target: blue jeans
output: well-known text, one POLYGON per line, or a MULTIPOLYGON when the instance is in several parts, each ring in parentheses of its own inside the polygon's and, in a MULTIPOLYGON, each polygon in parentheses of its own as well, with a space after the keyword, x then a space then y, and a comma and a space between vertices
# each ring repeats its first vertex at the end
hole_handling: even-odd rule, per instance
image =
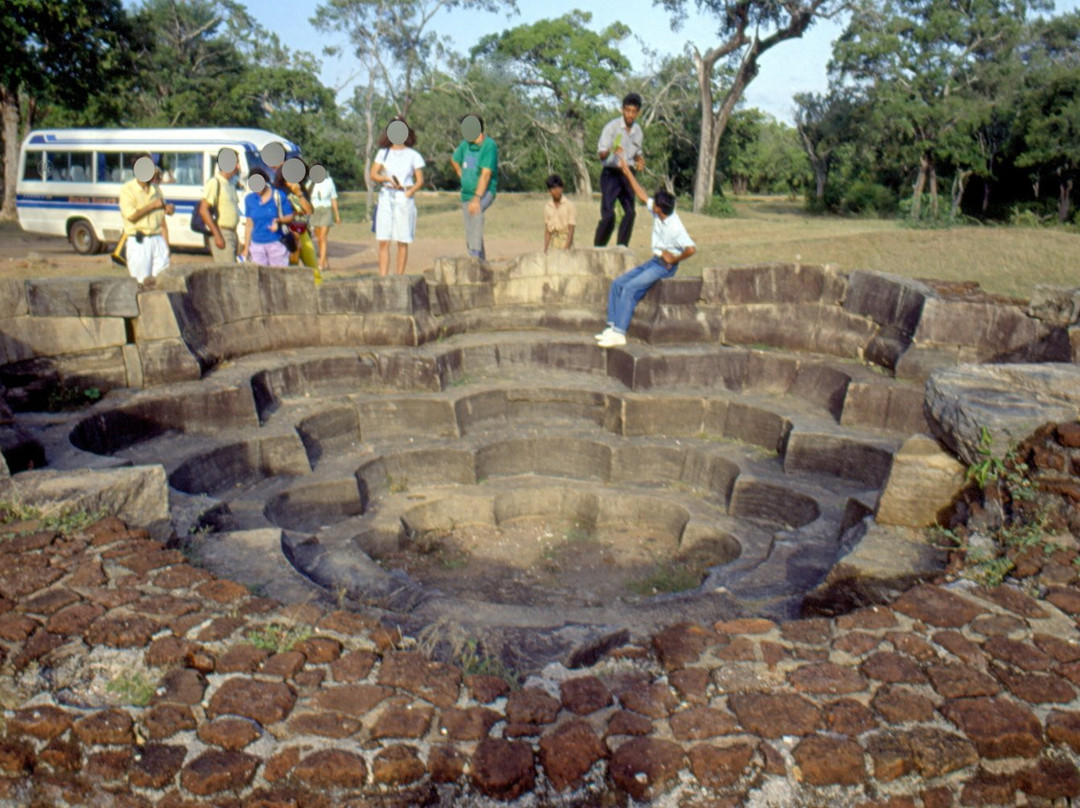
POLYGON ((673 276, 677 269, 677 264, 669 265, 655 255, 651 260, 628 271, 614 280, 610 286, 607 314, 607 321, 618 333, 625 334, 629 326, 636 305, 652 286, 659 280, 673 276))

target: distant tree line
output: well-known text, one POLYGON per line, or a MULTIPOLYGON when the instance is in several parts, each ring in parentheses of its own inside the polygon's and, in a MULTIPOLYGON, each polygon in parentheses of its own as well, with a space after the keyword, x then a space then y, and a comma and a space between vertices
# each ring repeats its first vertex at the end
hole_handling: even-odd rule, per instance
MULTIPOLYGON (((634 71, 620 48, 632 32, 620 22, 596 31, 587 11, 510 27, 458 54, 438 32, 438 14, 516 11, 514 4, 493 0, 323 0, 311 22, 348 43, 344 57, 356 65, 347 102, 319 81, 319 60, 266 30, 236 0, 144 0, 129 11, 117 0, 21 0, 0 10, 0 113, 4 151, 4 212, 11 215, 19 143, 29 129, 50 126, 248 126, 268 129, 298 143, 306 156, 327 166, 342 188, 363 188, 378 138, 390 116, 404 114, 418 135, 417 147, 429 162, 425 180, 436 189, 457 187, 447 156, 460 138, 459 117, 476 111, 500 145, 500 190, 541 190, 548 173, 561 173, 576 193, 591 193, 601 170, 594 154, 597 136, 625 92, 636 91, 646 100, 639 121, 646 129, 647 182, 692 197, 694 210, 723 211, 725 192, 803 195, 813 210, 906 215, 916 219, 1071 220, 1080 158, 1080 13, 1053 16, 1048 0, 854 0, 695 0, 696 8, 716 19, 716 45, 678 55, 650 53, 647 64, 634 71), (794 95, 795 127, 742 104, 743 93, 759 72, 758 57, 803 33, 819 18, 841 12, 850 20, 832 53, 827 93, 794 95)), ((657 0, 677 26, 687 13, 688 0, 657 0)))

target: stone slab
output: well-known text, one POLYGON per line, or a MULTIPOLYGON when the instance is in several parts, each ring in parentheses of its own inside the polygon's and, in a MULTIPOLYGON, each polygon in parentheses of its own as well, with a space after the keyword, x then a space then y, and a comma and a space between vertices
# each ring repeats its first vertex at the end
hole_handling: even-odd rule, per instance
POLYGON ((1065 363, 965 366, 933 372, 926 386, 926 411, 931 426, 944 443, 968 465, 984 459, 979 450, 983 427, 989 431, 990 452, 1000 459, 1010 448, 1030 435, 1043 423, 1075 420, 1080 413, 1080 367, 1065 363))
POLYGON ((26 316, 0 320, 0 365, 43 356, 56 356, 86 352, 109 347, 119 347, 127 342, 125 323, 121 317, 70 317, 66 316, 44 317, 26 316))
POLYGON ((29 314, 42 317, 138 317, 139 309, 136 297, 138 289, 137 283, 130 278, 104 277, 100 278, 51 278, 26 280, 25 285, 29 314))

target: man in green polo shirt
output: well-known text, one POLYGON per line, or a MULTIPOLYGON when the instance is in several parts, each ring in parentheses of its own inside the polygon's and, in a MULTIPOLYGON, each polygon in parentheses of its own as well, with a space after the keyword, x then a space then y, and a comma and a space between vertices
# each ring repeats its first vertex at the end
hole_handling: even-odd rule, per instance
POLYGON ((461 196, 468 253, 482 260, 486 258, 483 239, 484 212, 494 202, 497 186, 497 171, 498 153, 496 143, 484 134, 482 117, 467 114, 461 121, 461 128, 464 139, 455 150, 451 159, 452 165, 461 182, 461 196))

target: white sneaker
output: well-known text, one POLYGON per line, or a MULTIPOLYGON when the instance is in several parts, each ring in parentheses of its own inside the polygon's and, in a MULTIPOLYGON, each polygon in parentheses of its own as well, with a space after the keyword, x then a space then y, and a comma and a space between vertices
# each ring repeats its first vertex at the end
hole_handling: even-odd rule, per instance
POLYGON ((614 331, 609 335, 608 335, 603 339, 598 341, 598 346, 602 348, 607 348, 623 346, 627 344, 627 340, 625 335, 614 331))
POLYGON ((615 332, 613 326, 607 326, 603 331, 599 333, 594 335, 594 339, 598 341, 605 339, 615 332))

